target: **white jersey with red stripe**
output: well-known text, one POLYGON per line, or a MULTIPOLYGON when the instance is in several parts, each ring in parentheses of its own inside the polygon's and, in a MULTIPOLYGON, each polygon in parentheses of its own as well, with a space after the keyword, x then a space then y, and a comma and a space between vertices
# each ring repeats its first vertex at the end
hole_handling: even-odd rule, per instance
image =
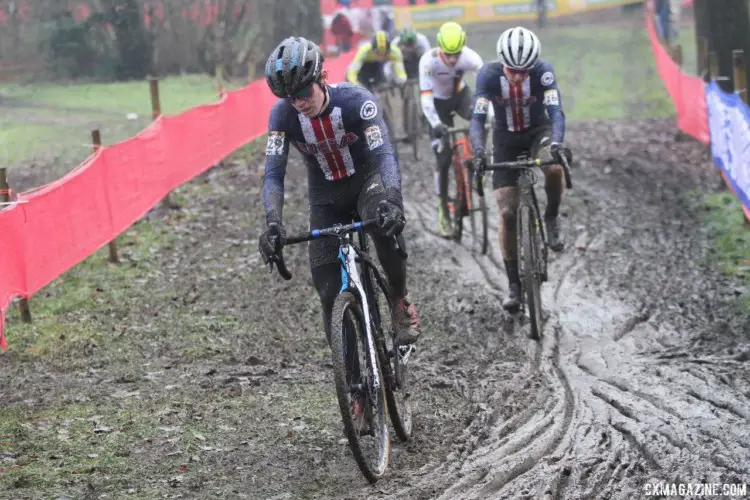
POLYGON ((372 93, 365 88, 348 83, 327 86, 330 102, 319 116, 310 118, 299 112, 286 100, 280 99, 273 107, 270 115, 264 179, 264 201, 267 211, 276 208, 280 214, 280 206, 283 202, 283 183, 290 145, 294 145, 303 156, 313 180, 334 182, 351 177, 365 170, 376 170, 380 172, 382 183, 385 188, 401 189, 400 173, 387 130, 372 93))
POLYGON ((462 90, 466 85, 463 77, 468 72, 477 72, 483 64, 483 60, 475 51, 468 47, 464 47, 455 66, 448 65, 445 60, 445 54, 438 48, 434 48, 422 56, 419 63, 419 80, 423 112, 430 123, 433 127, 439 124, 440 120, 434 107, 434 99, 448 100, 462 90))

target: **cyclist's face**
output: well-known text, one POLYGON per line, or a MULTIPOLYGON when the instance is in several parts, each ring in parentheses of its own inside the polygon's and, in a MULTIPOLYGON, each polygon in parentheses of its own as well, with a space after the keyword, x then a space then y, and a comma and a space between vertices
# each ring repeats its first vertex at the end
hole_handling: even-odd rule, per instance
POLYGON ((402 52, 411 54, 412 53, 416 52, 417 48, 417 47, 416 43, 411 43, 409 44, 404 44, 400 47, 402 51, 402 52))
POLYGON ((324 89, 325 83, 326 70, 323 70, 323 77, 320 84, 316 83, 311 84, 309 87, 298 92, 296 96, 287 99, 297 111, 309 117, 313 117, 319 115, 322 111, 323 106, 325 102, 325 93, 324 89))
POLYGON ((443 52, 443 57, 445 62, 447 66, 453 67, 457 64, 459 59, 461 55, 461 51, 455 54, 448 54, 443 52))
POLYGON ((388 55, 387 53, 385 54, 376 53, 376 61, 380 62, 384 62, 383 63, 388 61, 388 55))
POLYGON ((529 73, 527 70, 514 70, 507 67, 503 67, 504 73, 509 82, 516 84, 520 84, 528 77, 529 73))

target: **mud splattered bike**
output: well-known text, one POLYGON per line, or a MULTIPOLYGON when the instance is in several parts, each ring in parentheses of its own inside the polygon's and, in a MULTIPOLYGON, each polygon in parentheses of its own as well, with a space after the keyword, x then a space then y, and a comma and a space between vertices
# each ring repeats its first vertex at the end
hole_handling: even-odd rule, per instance
POLYGON ((473 152, 468 134, 470 130, 466 127, 460 128, 448 128, 450 145, 452 152, 452 163, 454 175, 453 196, 449 196, 449 209, 453 215, 454 238, 458 243, 462 241, 464 218, 468 216, 473 240, 473 248, 478 249, 482 255, 487 254, 488 244, 488 211, 484 194, 472 190, 472 180, 475 176, 472 162, 473 152))
MULTIPOLYGON (((365 477, 374 484, 386 471, 390 453, 390 441, 387 420, 390 420, 399 439, 406 442, 412 435, 412 416, 408 378, 408 362, 416 346, 396 346, 393 307, 389 283, 369 255, 366 233, 379 226, 378 218, 362 222, 355 218, 353 223, 315 230, 287 237, 286 245, 305 242, 324 237, 338 238, 342 287, 334 302, 332 316, 330 346, 332 353, 334 380, 345 433, 356 463, 365 477), (358 244, 354 243, 352 235, 358 233, 358 244), (353 409, 364 413, 355 417, 353 409)), ((280 275, 288 281, 291 277, 281 254, 277 267, 280 275)), ((396 237, 393 244, 403 258, 407 258, 402 238, 396 237)))
MULTIPOLYGON (((539 340, 542 329, 542 314, 541 283, 548 281, 548 242, 534 187, 537 177, 532 168, 559 164, 556 160, 544 161, 538 158, 529 159, 527 154, 512 162, 488 163, 482 170, 487 171, 509 169, 521 170, 518 182, 518 186, 520 199, 516 222, 519 269, 522 289, 521 298, 521 313, 527 305, 530 319, 530 335, 532 339, 539 340)), ((567 189, 572 189, 572 182, 570 172, 570 162, 573 156, 567 148, 562 156, 562 165, 567 189)), ((476 187, 478 192, 483 196, 482 172, 478 172, 476 187)))

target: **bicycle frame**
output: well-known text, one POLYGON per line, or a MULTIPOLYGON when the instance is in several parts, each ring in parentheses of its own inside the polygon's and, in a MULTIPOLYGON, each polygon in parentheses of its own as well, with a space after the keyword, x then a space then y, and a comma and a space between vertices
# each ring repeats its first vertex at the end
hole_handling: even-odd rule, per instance
POLYGON ((467 165, 473 159, 473 152, 469 136, 464 131, 464 135, 460 138, 452 141, 453 162, 455 166, 461 169, 465 202, 467 211, 473 210, 473 201, 470 195, 471 191, 471 181, 467 165))
POLYGON ((542 219, 534 186, 536 182, 536 174, 530 169, 523 169, 520 174, 518 181, 519 197, 519 205, 527 205, 532 207, 535 220, 543 242, 542 248, 543 260, 546 264, 548 256, 548 248, 546 230, 544 224, 539 224, 542 219))
MULTIPOLYGON (((341 265, 341 279, 342 283, 341 292, 350 291, 355 293, 361 301, 365 320, 365 333, 366 347, 370 363, 374 367, 378 366, 376 356, 370 311, 369 296, 368 289, 372 287, 369 281, 369 276, 365 276, 368 286, 364 284, 357 264, 358 252, 352 241, 350 234, 346 234, 341 237, 338 257, 341 265)), ((380 374, 373 370, 373 386, 376 390, 381 388, 380 374)), ((359 236, 362 249, 366 251, 366 242, 363 230, 359 229, 359 236)))

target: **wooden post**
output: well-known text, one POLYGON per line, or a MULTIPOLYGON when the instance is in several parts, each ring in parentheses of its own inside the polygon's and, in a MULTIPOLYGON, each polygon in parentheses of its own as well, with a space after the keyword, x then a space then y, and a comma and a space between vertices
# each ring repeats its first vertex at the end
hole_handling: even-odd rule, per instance
MULTIPOLYGON (((119 259, 116 238, 114 240, 110 241, 108 245, 109 253, 109 262, 116 264, 120 262, 119 259)), ((93 150, 95 154, 101 146, 101 138, 100 131, 97 129, 91 131, 93 150)))
MULTIPOLYGON (((11 192, 7 177, 7 168, 0 168, 0 202, 6 203, 11 201, 11 192)), ((21 313, 23 323, 31 323, 32 321, 28 300, 22 297, 19 301, 19 306, 21 313)), ((7 205, 1 205, 0 210, 6 209, 7 205)))
POLYGON ((700 37, 698 43, 698 73, 702 79, 706 82, 710 82, 709 69, 709 63, 708 56, 709 52, 708 47, 708 40, 704 37, 700 37))
POLYGON ((748 92, 746 67, 744 54, 744 50, 740 49, 732 50, 733 82, 734 80, 734 93, 738 95, 746 105, 748 102, 748 92))
POLYGON ((720 77, 719 72, 719 62, 717 53, 714 51, 709 51, 708 55, 709 71, 710 78, 715 80, 720 77))
MULTIPOLYGON (((149 78, 152 113, 152 119, 155 120, 162 114, 160 101, 158 79, 154 77, 149 78)), ((177 209, 181 207, 179 205, 171 199, 171 193, 168 193, 162 201, 163 206, 170 209, 177 209)))
POLYGON ((683 58, 681 44, 677 44, 672 47, 672 55, 673 59, 677 64, 680 68, 682 66, 683 62, 683 58))

